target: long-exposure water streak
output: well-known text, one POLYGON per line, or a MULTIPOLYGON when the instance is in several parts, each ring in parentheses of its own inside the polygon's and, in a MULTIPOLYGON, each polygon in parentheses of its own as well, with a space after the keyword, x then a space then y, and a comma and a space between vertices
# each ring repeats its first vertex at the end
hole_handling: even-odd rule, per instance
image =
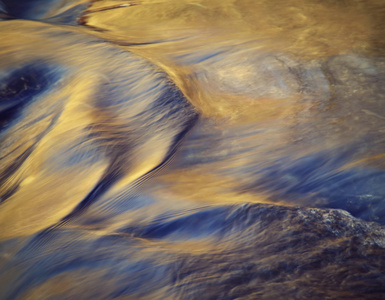
POLYGON ((269 0, 93 0, 0 0, 0 299, 385 299, 385 36, 385 4, 380 0, 269 0))

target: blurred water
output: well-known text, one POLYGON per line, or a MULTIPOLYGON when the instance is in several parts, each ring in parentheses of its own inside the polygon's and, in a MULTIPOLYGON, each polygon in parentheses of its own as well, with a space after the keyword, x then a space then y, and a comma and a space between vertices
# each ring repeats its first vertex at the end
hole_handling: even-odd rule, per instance
POLYGON ((1 0, 0 5, 0 232, 0 299, 385 299, 385 177, 384 162, 385 105, 384 4, 380 1, 228 0, 184 1, 53 0, 15 1, 1 0))

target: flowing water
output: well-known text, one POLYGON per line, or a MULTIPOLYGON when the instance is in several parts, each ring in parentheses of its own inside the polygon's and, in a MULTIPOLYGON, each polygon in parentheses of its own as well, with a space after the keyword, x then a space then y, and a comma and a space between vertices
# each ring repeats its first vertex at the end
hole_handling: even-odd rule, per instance
POLYGON ((385 50, 385 3, 380 0, 310 0, 130 0, 1 0, 0 8, 0 299, 385 299, 385 50))

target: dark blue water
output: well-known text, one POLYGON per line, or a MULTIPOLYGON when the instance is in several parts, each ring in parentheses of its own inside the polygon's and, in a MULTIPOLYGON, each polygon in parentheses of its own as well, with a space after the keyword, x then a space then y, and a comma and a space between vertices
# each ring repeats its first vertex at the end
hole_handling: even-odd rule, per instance
POLYGON ((385 67, 384 46, 379 39, 385 29, 382 19, 385 8, 379 1, 362 2, 250 1, 162 2, 138 1, 4 1, 0 2, 0 261, 0 299, 385 299, 385 170, 384 166, 385 118, 385 67))

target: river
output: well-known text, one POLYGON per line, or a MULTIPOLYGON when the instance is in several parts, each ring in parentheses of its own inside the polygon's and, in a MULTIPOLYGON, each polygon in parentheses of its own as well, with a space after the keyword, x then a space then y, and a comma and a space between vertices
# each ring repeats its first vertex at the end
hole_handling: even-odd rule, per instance
POLYGON ((380 0, 285 0, 129 0, 1 0, 0 8, 0 299, 385 299, 385 42, 385 4, 380 0))

